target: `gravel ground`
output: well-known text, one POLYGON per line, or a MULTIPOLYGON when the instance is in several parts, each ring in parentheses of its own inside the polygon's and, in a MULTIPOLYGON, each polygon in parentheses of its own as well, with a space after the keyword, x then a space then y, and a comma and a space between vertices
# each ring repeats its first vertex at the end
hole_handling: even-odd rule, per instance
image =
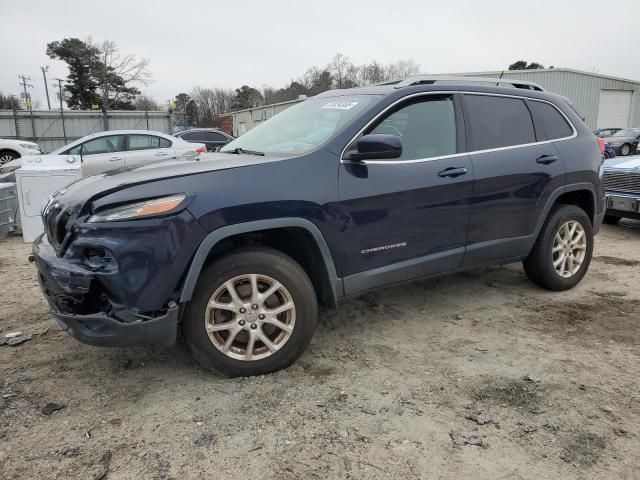
POLYGON ((527 281, 520 265, 470 272, 378 291, 342 303, 338 311, 323 310, 314 340, 302 358, 290 369, 265 377, 229 380, 203 371, 191 358, 182 342, 172 348, 104 349, 84 346, 59 330, 51 318, 37 286, 34 268, 26 260, 30 248, 15 237, 0 241, 0 335, 19 329, 33 338, 17 346, 0 346, 0 478, 158 479, 213 478, 364 478, 603 478, 640 478, 640 393, 638 375, 640 336, 640 223, 629 222, 618 226, 605 226, 597 239, 591 271, 577 289, 557 294, 538 289, 527 281))

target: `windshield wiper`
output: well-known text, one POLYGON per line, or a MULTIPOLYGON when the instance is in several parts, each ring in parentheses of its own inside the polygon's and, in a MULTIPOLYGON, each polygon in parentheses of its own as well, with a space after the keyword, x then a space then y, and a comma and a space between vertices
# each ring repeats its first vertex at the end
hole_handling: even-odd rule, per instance
POLYGON ((223 151, 222 153, 243 154, 254 155, 259 156, 263 156, 266 154, 263 152, 246 149, 240 147, 236 147, 236 148, 229 150, 223 151))

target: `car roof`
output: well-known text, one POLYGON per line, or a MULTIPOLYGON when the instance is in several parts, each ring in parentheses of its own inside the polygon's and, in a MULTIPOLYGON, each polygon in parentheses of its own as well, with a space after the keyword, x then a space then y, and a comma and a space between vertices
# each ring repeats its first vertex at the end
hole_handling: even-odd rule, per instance
POLYGON ((180 136, 186 133, 193 132, 197 132, 199 131, 219 133, 226 136, 230 136, 218 128, 210 127, 212 128, 201 127, 203 128, 193 128, 175 133, 174 136, 180 136))
POLYGON ((327 98, 341 96, 364 95, 371 95, 392 96, 400 98, 413 93, 446 91, 451 92, 469 92, 486 93, 511 96, 519 96, 544 100, 552 100, 555 102, 561 101, 571 106, 570 100, 564 96, 546 91, 542 91, 523 88, 494 86, 490 85, 480 85, 469 83, 464 83, 442 82, 444 83, 420 84, 403 86, 389 85, 376 85, 344 89, 330 90, 319 94, 311 98, 327 98))

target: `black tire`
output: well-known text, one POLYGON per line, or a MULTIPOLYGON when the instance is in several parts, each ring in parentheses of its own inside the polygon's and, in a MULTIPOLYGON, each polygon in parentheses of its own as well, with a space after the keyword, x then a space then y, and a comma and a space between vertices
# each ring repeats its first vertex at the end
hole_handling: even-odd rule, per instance
POLYGON ((207 267, 201 274, 192 299, 186 306, 182 323, 185 340, 196 360, 207 369, 216 371, 230 377, 259 375, 273 372, 288 367, 301 355, 311 340, 317 325, 317 300, 313 286, 307 274, 298 263, 282 252, 268 248, 258 247, 237 250, 220 258, 207 267), (209 337, 205 327, 205 311, 212 294, 229 279, 246 274, 267 275, 280 283, 288 290, 295 306, 295 325, 288 339, 280 349, 263 358, 256 360, 244 360, 232 358, 217 348, 209 337))
POLYGON ((620 147, 619 152, 621 156, 628 156, 631 152, 632 149, 630 144, 626 143, 620 147))
POLYGON ((603 223, 605 224, 612 225, 616 225, 621 219, 621 217, 617 216, 609 215, 605 215, 603 219, 603 223))
POLYGON ((20 158, 20 155, 15 152, 8 150, 4 150, 0 151, 0 167, 6 163, 7 163, 15 159, 20 158))
POLYGON ((593 231, 591 221, 583 209, 573 205, 556 205, 551 210, 541 230, 533 249, 523 263, 526 275, 531 281, 540 287, 555 291, 562 291, 572 288, 579 283, 587 272, 592 257, 593 247, 593 231), (571 220, 577 221, 583 227, 587 241, 585 256, 579 269, 569 278, 562 277, 553 266, 552 255, 552 250, 555 236, 562 225, 571 220))

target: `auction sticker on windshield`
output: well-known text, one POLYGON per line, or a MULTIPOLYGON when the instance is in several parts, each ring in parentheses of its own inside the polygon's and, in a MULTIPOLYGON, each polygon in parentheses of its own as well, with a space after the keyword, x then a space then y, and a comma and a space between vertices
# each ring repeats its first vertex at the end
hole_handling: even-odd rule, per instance
POLYGON ((347 110, 348 110, 352 108, 358 104, 358 102, 352 102, 344 101, 342 102, 331 102, 324 105, 320 108, 326 109, 347 110))

